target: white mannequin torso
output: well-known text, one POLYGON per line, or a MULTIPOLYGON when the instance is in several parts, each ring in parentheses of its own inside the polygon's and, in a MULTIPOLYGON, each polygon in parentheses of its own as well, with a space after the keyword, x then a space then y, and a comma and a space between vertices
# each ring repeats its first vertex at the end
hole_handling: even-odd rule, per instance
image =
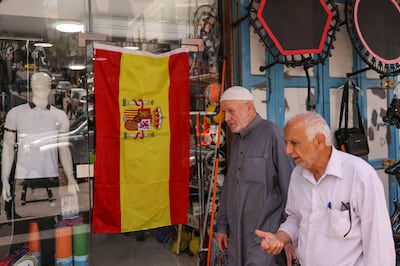
MULTIPOLYGON (((10 186, 8 181, 14 159, 14 146, 17 140, 17 133, 22 134, 35 132, 36 133, 42 133, 57 133, 69 131, 69 126, 68 119, 65 113, 53 107, 49 106, 48 101, 48 97, 50 93, 51 83, 51 79, 49 75, 45 73, 38 72, 32 75, 32 90, 33 96, 32 101, 34 107, 30 117, 17 115, 24 109, 33 107, 29 103, 22 106, 17 106, 10 111, 11 115, 6 117, 5 130, 3 137, 2 166, 2 176, 3 188, 2 195, 5 200, 11 200, 11 195, 10 186), (38 113, 49 112, 44 116, 38 115, 38 113), (29 121, 20 121, 24 119, 32 119, 29 121)), ((58 147, 58 153, 60 160, 68 179, 68 192, 75 193, 80 190, 73 176, 73 166, 71 154, 68 145, 63 145, 58 147)), ((46 169, 40 171, 29 175, 35 177, 46 177, 41 175, 57 175, 54 169, 58 169, 58 161, 57 156, 52 153, 47 153, 47 158, 36 158, 47 160, 47 163, 51 163, 51 170, 46 174, 46 169)), ((54 143, 68 142, 68 135, 61 138, 57 135, 54 143)), ((18 174, 17 170, 17 177, 23 178, 24 175, 18 174)), ((19 154, 25 152, 19 148, 19 154)), ((22 160, 20 167, 25 167, 22 160)), ((26 165, 28 168, 33 165, 26 165)))

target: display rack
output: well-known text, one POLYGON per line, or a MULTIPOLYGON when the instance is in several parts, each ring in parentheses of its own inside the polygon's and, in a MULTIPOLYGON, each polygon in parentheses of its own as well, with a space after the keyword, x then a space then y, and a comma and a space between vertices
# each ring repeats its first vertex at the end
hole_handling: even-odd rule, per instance
POLYGON ((196 69, 204 63, 197 59, 202 58, 201 52, 191 52, 198 55, 191 54, 191 73, 190 77, 191 91, 191 110, 190 114, 191 130, 191 143, 190 148, 191 169, 190 182, 190 208, 188 216, 188 225, 200 235, 200 243, 198 259, 198 265, 204 265, 209 260, 208 255, 208 245, 212 239, 210 239, 210 232, 207 228, 212 222, 221 189, 223 184, 226 161, 225 145, 226 137, 224 128, 219 125, 219 121, 223 122, 219 108, 219 98, 221 90, 218 80, 219 73, 210 73, 204 70, 199 73, 196 69), (214 186, 214 178, 217 182, 216 193, 216 199, 212 198, 214 186))

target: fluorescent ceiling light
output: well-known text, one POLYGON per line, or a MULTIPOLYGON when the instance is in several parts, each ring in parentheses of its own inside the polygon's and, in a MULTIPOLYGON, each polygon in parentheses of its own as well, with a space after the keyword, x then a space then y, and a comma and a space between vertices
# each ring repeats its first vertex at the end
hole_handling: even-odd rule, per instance
POLYGON ((49 43, 44 43, 45 42, 41 43, 34 43, 34 46, 37 47, 41 47, 46 48, 53 47, 53 44, 49 43))
POLYGON ((140 48, 136 46, 125 46, 127 47, 123 47, 130 50, 139 50, 140 48))
POLYGON ((74 22, 68 22, 64 23, 60 23, 56 25, 56 29, 61 32, 72 33, 83 32, 84 28, 83 24, 74 22))
POLYGON ((71 70, 83 70, 87 67, 85 65, 81 64, 73 64, 75 65, 70 65, 69 68, 71 70))

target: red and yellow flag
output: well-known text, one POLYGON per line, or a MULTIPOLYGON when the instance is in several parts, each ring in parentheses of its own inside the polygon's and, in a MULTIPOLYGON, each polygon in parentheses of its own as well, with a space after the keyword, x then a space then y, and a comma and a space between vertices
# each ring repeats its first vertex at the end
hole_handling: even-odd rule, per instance
POLYGON ((189 204, 189 176, 190 114, 189 63, 188 52, 184 49, 179 49, 163 54, 154 54, 106 45, 96 44, 94 67, 96 99, 95 103, 96 119, 96 154, 94 186, 93 227, 94 233, 111 233, 135 231, 160 227, 170 225, 187 223, 187 216, 189 204))

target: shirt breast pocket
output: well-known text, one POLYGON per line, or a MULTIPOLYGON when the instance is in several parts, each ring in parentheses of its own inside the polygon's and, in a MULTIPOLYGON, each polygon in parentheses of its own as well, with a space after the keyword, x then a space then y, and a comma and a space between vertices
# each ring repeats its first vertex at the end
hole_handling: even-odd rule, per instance
POLYGON ((266 173, 265 169, 266 165, 266 158, 262 157, 249 157, 247 160, 247 166, 245 167, 244 176, 244 181, 248 183, 265 183, 266 178, 265 177, 266 173))
POLYGON ((327 237, 336 239, 340 239, 349 238, 349 232, 351 228, 351 222, 349 216, 349 211, 347 210, 338 210, 330 208, 328 208, 327 215, 327 219, 325 222, 326 227, 325 230, 327 237))

